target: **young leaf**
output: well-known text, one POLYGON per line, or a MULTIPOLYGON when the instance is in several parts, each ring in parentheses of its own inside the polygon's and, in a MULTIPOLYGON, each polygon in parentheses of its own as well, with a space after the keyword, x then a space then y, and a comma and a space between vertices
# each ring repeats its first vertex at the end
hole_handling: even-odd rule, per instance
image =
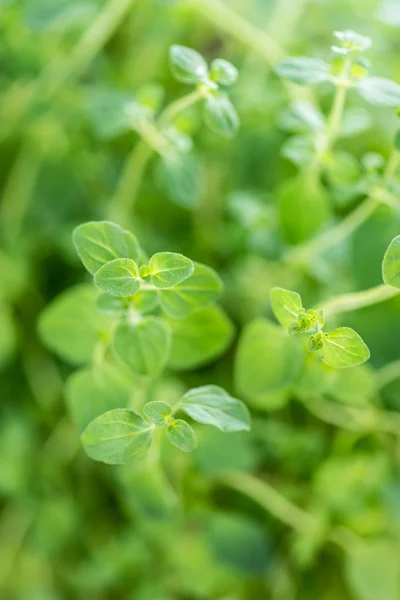
POLYGON ((347 327, 341 327, 323 335, 322 340, 322 348, 319 352, 322 360, 325 364, 335 368, 342 368, 351 367, 362 363, 370 358, 370 353, 368 348, 360 336, 353 330, 347 327))
POLYGON ((280 76, 294 83, 301 85, 312 85, 329 80, 329 65, 321 60, 304 57, 291 57, 279 64, 275 69, 276 73, 280 76))
POLYGON ((272 289, 270 293, 271 307, 277 320, 283 327, 287 328, 297 321, 298 316, 300 312, 304 311, 301 298, 298 293, 276 287, 272 289))
POLYGON ((103 265, 96 273, 94 277, 94 282, 97 287, 114 296, 121 297, 127 297, 132 296, 138 292, 140 288, 140 279, 137 265, 133 260, 124 258, 117 258, 103 265))
POLYGON ((362 52, 366 50, 371 47, 372 43, 371 38, 359 34, 351 30, 347 30, 343 31, 335 31, 334 36, 340 41, 340 46, 332 46, 332 51, 340 55, 345 56, 348 54, 356 52, 362 52))
POLYGON ((153 255, 149 263, 151 278, 152 283, 159 289, 165 289, 174 287, 179 284, 188 279, 194 270, 194 264, 190 259, 178 253, 166 252, 161 252, 153 255))
POLYGON ((97 302, 96 307, 100 312, 113 317, 120 317, 127 313, 129 307, 129 303, 126 299, 119 297, 113 296, 106 293, 102 293, 98 298, 97 302))
POLYGON ((165 427, 167 418, 172 414, 172 409, 171 405, 166 402, 162 401, 153 401, 145 404, 143 408, 143 413, 155 426, 160 427, 165 427))
POLYGON ((170 328, 160 318, 154 317, 145 317, 136 323, 126 322, 120 323, 115 331, 113 343, 114 349, 119 359, 125 363, 135 374, 143 376, 153 376, 159 373, 165 365, 168 359, 170 350, 171 336, 170 328))
POLYGON ((137 457, 146 453, 151 444, 152 436, 152 427, 135 411, 128 409, 114 409, 92 420, 82 434, 81 439, 86 452, 90 458, 109 464, 125 464, 137 457))
POLYGON ((179 419, 172 422, 168 427, 166 431, 167 437, 171 444, 184 451, 185 452, 190 452, 194 451, 197 447, 198 443, 197 437, 194 431, 190 425, 186 421, 179 419))
POLYGON ((216 82, 221 85, 227 86, 231 86, 237 81, 239 73, 237 68, 232 64, 224 59, 218 58, 213 60, 211 64, 210 77, 211 80, 216 82))
POLYGON ((63 359, 75 365, 84 364, 90 360, 96 344, 103 335, 107 335, 113 323, 110 318, 96 309, 99 292, 91 285, 80 285, 65 291, 49 304, 42 313, 39 320, 39 332, 44 342, 63 359))
POLYGON ((400 106, 400 85, 386 78, 369 76, 360 80, 358 86, 358 90, 361 96, 369 103, 375 105, 381 105, 393 107, 397 107, 400 106))
POLYGON ((206 62, 200 54, 194 50, 180 45, 174 45, 170 47, 169 56, 169 61, 172 74, 176 79, 184 83, 191 84, 202 82, 208 78, 208 67, 206 62))
POLYGON ((382 274, 384 282, 389 285, 400 289, 400 236, 396 236, 391 242, 384 256, 382 266, 382 274))
POLYGON ((217 92, 208 96, 206 99, 204 111, 204 121, 209 128, 214 132, 227 138, 231 138, 236 135, 239 128, 240 122, 239 117, 235 109, 228 96, 222 92, 217 92))
POLYGON ((245 404, 239 400, 230 396, 223 388, 213 385, 208 385, 189 390, 181 399, 180 408, 194 420, 204 424, 212 425, 225 432, 229 432, 245 430, 250 430, 251 421, 249 412, 245 404))
POLYGON ((137 261, 140 255, 140 247, 134 235, 128 231, 109 221, 95 221, 82 224, 75 228, 73 232, 73 241, 77 252, 86 269, 94 276, 101 266, 117 258, 128 258, 137 261))
POLYGON ((132 380, 125 372, 108 363, 103 362, 100 369, 84 368, 71 375, 67 381, 65 394, 69 410, 74 421, 81 432, 95 418, 104 413, 113 409, 127 407, 132 396, 132 380))
POLYGON ((157 165, 157 178, 159 187, 169 198, 173 203, 187 210, 192 210, 199 202, 203 185, 202 176, 202 166, 198 159, 192 154, 177 154, 171 157, 161 157, 157 165))
POLYGON ((189 313, 195 309, 206 306, 216 300, 222 290, 222 282, 216 273, 210 268, 198 263, 194 263, 194 270, 191 276, 183 282, 170 289, 160 289, 158 292, 160 305, 163 311, 170 317, 177 319, 186 317, 189 313))
POLYGON ((234 333, 234 327, 230 320, 219 306, 212 306, 195 310, 183 319, 166 319, 172 330, 172 341, 171 352, 168 364, 171 368, 178 370, 192 369, 207 364, 216 359, 230 346, 234 333))

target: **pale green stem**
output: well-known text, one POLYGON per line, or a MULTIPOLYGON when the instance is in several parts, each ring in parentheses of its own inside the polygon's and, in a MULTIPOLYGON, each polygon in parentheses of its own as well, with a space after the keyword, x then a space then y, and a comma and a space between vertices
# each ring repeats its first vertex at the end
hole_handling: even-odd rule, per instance
POLYGON ((370 289, 352 293, 340 295, 326 301, 318 304, 316 308, 323 308, 325 315, 329 317, 335 314, 352 311, 379 303, 383 302, 399 294, 400 290, 385 284, 380 285, 370 289))
POLYGON ((313 258, 322 254, 329 249, 339 244, 349 237, 354 231, 372 215, 379 203, 375 196, 370 196, 345 218, 332 228, 323 232, 318 236, 303 244, 289 250, 286 256, 288 261, 299 264, 305 264, 313 258))
POLYGON ((382 388, 384 387, 396 379, 400 378, 400 360, 396 360, 386 365, 379 370, 377 374, 379 387, 382 388))
MULTIPOLYGON (((152 133, 148 130, 143 132, 146 136, 138 142, 129 155, 124 167, 114 195, 109 204, 108 213, 110 219, 122 224, 126 223, 135 204, 145 170, 154 151, 156 151, 160 154, 165 154, 165 147, 160 142, 160 137, 164 139, 157 128, 148 124, 152 129, 152 133), (159 133, 155 144, 155 132, 159 133)), ((199 88, 187 95, 173 102, 164 109, 155 125, 165 126, 173 122, 179 115, 204 97, 204 92, 202 88, 199 88)))
POLYGON ((380 203, 386 203, 393 206, 393 199, 392 195, 388 194, 385 187, 396 171, 400 163, 400 154, 397 150, 393 150, 381 179, 381 183, 372 189, 366 199, 353 211, 345 218, 332 228, 324 232, 307 242, 289 250, 286 255, 286 259, 291 262, 299 264, 305 264, 314 257, 323 253, 329 249, 337 245, 346 239, 373 214, 375 210, 380 203))
MULTIPOLYGON (((229 487, 238 491, 251 499, 279 520, 303 534, 307 534, 316 530, 319 525, 318 520, 312 515, 291 502, 265 481, 261 481, 253 476, 240 472, 235 472, 224 476, 219 479, 221 483, 229 487)), ((354 533, 346 528, 341 527, 337 527, 327 533, 327 539, 335 543, 347 551, 358 543, 358 537, 354 533)))

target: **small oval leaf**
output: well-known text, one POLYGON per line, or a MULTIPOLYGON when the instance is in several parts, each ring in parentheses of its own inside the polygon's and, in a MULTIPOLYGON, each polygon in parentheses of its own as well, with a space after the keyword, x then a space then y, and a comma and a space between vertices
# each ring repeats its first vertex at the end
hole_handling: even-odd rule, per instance
POLYGON ((178 253, 166 252, 161 252, 153 255, 149 263, 150 274, 152 278, 152 282, 158 289, 166 289, 174 287, 179 284, 188 279, 194 270, 194 264, 190 259, 178 253))
POLYGON ((389 285, 396 288, 400 288, 400 235, 393 239, 388 248, 384 256, 382 266, 382 274, 384 282, 389 285))
POLYGON ((192 452, 197 448, 198 442, 197 437, 193 429, 186 421, 179 419, 173 421, 168 427, 166 431, 167 437, 171 444, 185 452, 192 452))
POLYGON ((111 261, 103 265, 96 273, 94 277, 94 281, 95 285, 104 291, 114 296, 121 297, 127 297, 132 296, 138 292, 140 288, 140 281, 138 268, 135 262, 130 259, 120 258, 111 261))
POLYGON ((322 336, 322 349, 318 351, 324 363, 334 368, 342 368, 351 367, 362 363, 366 361, 370 358, 370 352, 367 346, 360 336, 352 329, 346 327, 340 327, 322 336))

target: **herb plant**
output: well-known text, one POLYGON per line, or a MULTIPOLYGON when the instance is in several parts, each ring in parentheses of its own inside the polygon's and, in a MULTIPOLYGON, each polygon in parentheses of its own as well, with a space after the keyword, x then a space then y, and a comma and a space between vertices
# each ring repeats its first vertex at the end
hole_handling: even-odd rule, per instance
POLYGON ((400 156, 399 13, 397 0, 277 0, 273 2, 212 0, 27 0, 0 3, 0 405, 0 588, 6 600, 259 600, 400 600, 399 462, 400 414, 400 156))

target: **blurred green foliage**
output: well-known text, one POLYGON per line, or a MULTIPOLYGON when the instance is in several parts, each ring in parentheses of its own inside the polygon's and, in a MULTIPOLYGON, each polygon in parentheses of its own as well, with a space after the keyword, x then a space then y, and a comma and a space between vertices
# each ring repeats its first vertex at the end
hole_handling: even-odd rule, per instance
POLYGON ((400 12, 398 0, 0 0, 0 457, 0 597, 9 600, 202 600, 400 600, 400 427, 399 374, 400 297, 394 295, 381 303, 328 317, 329 327, 353 327, 372 351, 369 363, 338 371, 302 352, 302 346, 273 321, 269 290, 276 286, 299 292, 305 306, 323 305, 338 295, 382 285, 381 262, 391 240, 400 233, 400 181, 394 169, 384 181, 399 124, 395 111, 397 88, 375 80, 376 76, 400 82, 399 40, 400 12), (131 228, 149 253, 176 252, 216 269, 226 286, 220 305, 202 308, 180 321, 168 316, 174 334, 168 366, 161 378, 145 383, 109 366, 105 376, 114 393, 105 393, 88 367, 99 323, 108 317, 95 311, 96 293, 82 269, 71 242, 72 229, 85 221, 109 218, 114 206, 114 219, 131 228), (104 407, 141 407, 148 400, 175 404, 190 387, 217 384, 249 404, 253 423, 251 432, 224 433, 192 422, 200 446, 189 455, 161 440, 160 456, 112 468, 90 460, 83 452, 78 435, 104 407), (337 66, 330 45, 344 46, 331 32, 353 29, 373 41, 351 75, 368 83, 348 91, 341 122, 322 154, 318 142, 326 129, 335 91, 327 78, 326 62, 337 66), (205 79, 233 83, 237 75, 223 61, 239 68, 239 80, 205 105, 204 98, 164 124, 158 121, 173 103, 194 90, 170 74, 169 51, 178 44, 200 52, 210 69, 205 79), (332 245, 312 246, 317 238, 358 214, 359 225, 332 245), (296 63, 295 80, 318 87, 294 85, 292 69, 275 69, 289 57, 306 57, 311 62, 296 63), (74 318, 61 322, 57 313, 67 304, 74 318), (161 139, 142 124, 161 126, 161 139), (308 168, 319 151, 318 174, 308 168), (173 160, 164 150, 174 148, 173 160))

